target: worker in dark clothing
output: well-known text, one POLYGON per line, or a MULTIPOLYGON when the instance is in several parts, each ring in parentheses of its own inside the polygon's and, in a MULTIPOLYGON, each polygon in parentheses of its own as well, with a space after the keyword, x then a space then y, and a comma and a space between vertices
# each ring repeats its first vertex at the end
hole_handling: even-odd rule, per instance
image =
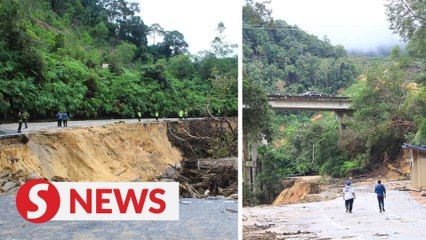
POLYGON ((380 213, 383 212, 385 212, 384 205, 384 200, 386 197, 386 190, 384 185, 382 183, 381 185, 381 180, 378 180, 377 185, 375 187, 375 193, 377 194, 377 198, 378 200, 380 213))
POLYGON ((56 115, 57 123, 58 123, 58 127, 61 127, 62 125, 62 112, 58 112, 56 115))
POLYGON ((65 112, 60 116, 62 116, 61 119, 63 123, 63 127, 67 127, 67 123, 69 119, 69 117, 67 113, 65 112))
POLYGON ((24 125, 25 125, 25 129, 29 128, 28 127, 28 124, 27 123, 29 119, 30 115, 29 114, 25 109, 24 112, 22 114, 24 125))
POLYGON ((23 120, 23 115, 20 111, 18 114, 18 128, 17 133, 21 133, 23 120))

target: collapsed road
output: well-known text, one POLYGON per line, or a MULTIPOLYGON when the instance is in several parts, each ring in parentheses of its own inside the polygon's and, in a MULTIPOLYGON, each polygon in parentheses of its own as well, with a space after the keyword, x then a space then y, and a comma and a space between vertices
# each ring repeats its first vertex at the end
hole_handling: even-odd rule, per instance
POLYGON ((63 128, 43 128, 22 134, 0 137, 0 194, 0 205, 3 209, 0 213, 0 239, 117 239, 119 235, 126 239, 237 239, 237 219, 238 215, 237 198, 237 118, 226 118, 220 119, 210 118, 179 121, 142 122, 144 123, 126 122, 102 123, 86 126, 63 128), (180 221, 148 222, 50 222, 39 225, 28 223, 19 216, 15 206, 15 194, 20 185, 29 179, 43 178, 54 181, 178 181, 180 185, 180 221))
MULTIPOLYGON (((244 208, 243 213, 244 239, 250 239, 370 239, 424 239, 424 234, 421 230, 426 224, 426 207, 417 203, 407 191, 389 190, 385 202, 386 213, 379 213, 377 201, 374 192, 374 181, 353 184, 357 197, 354 202, 354 209, 352 215, 345 212, 344 203, 341 197, 326 201, 304 203, 276 206, 260 206, 244 208)), ((388 188, 392 189, 390 182, 388 188)))
MULTIPOLYGON (((116 123, 118 122, 130 124, 135 123, 148 123, 157 122, 154 118, 143 118, 140 122, 136 119, 112 119, 90 120, 72 120, 68 122, 68 128, 80 127, 84 127, 99 126, 116 123)), ((57 126, 57 121, 46 121, 44 122, 28 122, 29 128, 22 128, 22 133, 28 133, 52 129, 59 130, 63 128, 57 126)), ((0 125, 0 136, 11 135, 15 135, 17 131, 18 125, 17 123, 4 123, 0 125)), ((158 122, 178 122, 180 120, 177 118, 160 118, 158 122)), ((200 120, 205 118, 191 118, 184 121, 195 121, 200 120)))

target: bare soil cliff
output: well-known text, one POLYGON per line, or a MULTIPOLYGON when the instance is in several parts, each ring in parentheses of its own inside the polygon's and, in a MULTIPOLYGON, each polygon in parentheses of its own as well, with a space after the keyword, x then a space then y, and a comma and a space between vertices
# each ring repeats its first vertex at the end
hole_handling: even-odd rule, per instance
POLYGON ((19 137, 0 139, 0 171, 27 175, 35 172, 40 176, 50 179, 77 181, 152 181, 171 165, 179 164, 182 159, 180 152, 170 143, 167 134, 167 123, 156 123, 154 124, 114 124, 96 127, 64 129, 60 131, 51 130, 34 133, 19 137))

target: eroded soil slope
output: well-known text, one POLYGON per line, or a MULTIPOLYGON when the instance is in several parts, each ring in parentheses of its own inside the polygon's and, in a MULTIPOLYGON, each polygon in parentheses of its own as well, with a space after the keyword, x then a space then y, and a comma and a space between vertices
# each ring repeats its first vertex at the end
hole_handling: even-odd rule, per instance
POLYGON ((180 152, 170 144, 167 134, 167 123, 154 123, 152 124, 112 124, 103 126, 84 128, 72 128, 59 131, 52 130, 33 133, 24 136, 4 139, 0 139, 0 172, 27 174, 35 173, 43 177, 50 179, 54 178, 73 181, 152 181, 164 171, 168 166, 180 163, 182 158, 180 152))

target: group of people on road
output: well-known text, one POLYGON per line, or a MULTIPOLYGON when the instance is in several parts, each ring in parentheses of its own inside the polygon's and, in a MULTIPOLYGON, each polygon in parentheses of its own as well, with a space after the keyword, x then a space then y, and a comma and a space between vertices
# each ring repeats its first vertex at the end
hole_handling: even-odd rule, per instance
POLYGON ((57 126, 60 127, 68 127, 67 122, 68 124, 69 117, 67 113, 65 112, 61 112, 61 111, 56 114, 57 126))
POLYGON ((30 116, 28 112, 25 110, 22 112, 18 112, 18 128, 17 133, 21 133, 22 131, 22 125, 24 124, 25 129, 29 128, 28 127, 28 121, 30 116))
MULTIPOLYGON (((18 114, 18 128, 17 133, 22 133, 22 127, 24 124, 24 128, 27 129, 28 127, 28 121, 30 117, 30 115, 27 110, 23 110, 25 111, 19 111, 18 114)), ((59 112, 56 114, 57 124, 58 122, 58 127, 67 127, 68 125, 69 116, 68 115, 66 112, 59 112)))
POLYGON ((189 116, 188 112, 187 110, 183 111, 185 110, 180 110, 178 113, 179 119, 182 120, 185 118, 188 118, 189 116))
MULTIPOLYGON (((189 114, 187 110, 182 110, 178 111, 178 116, 180 120, 187 119, 189 116, 189 114)), ((138 111, 136 113, 136 117, 138 120, 140 122, 142 118, 142 112, 138 111)), ((153 116, 157 120, 155 121, 159 121, 160 115, 158 111, 156 111, 153 116)))
MULTIPOLYGON (((345 206, 347 214, 348 213, 352 213, 353 205, 355 198, 356 200, 356 195, 354 190, 352 187, 352 179, 351 181, 350 179, 345 181, 345 186, 343 189, 343 198, 345 202, 345 206)), ((379 207, 379 209, 380 213, 385 212, 384 205, 384 200, 386 197, 386 191, 385 187, 381 182, 381 180, 378 180, 374 190, 377 196, 379 207)))
MULTIPOLYGON (((136 117, 138 120, 140 122, 142 118, 142 114, 139 110, 137 113, 136 111, 136 117)), ((157 110, 154 114, 154 119, 155 117, 156 121, 159 121, 159 113, 157 110)))

